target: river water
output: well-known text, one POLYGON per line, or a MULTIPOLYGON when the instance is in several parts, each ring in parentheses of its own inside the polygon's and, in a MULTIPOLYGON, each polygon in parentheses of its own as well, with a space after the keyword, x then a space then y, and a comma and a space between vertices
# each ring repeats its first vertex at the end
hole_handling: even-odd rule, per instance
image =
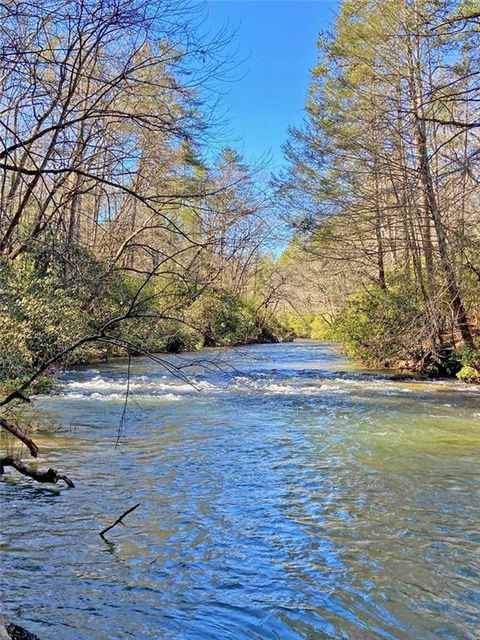
POLYGON ((180 639, 188 640, 269 639, 479 639, 480 618, 479 514, 480 510, 480 389, 455 383, 392 379, 389 375, 364 372, 347 361, 330 345, 306 341, 289 344, 252 346, 236 350, 214 350, 168 357, 190 380, 169 376, 160 365, 141 358, 131 362, 128 408, 122 421, 128 367, 125 361, 64 374, 57 395, 37 399, 45 426, 37 434, 43 465, 58 467, 74 478, 76 489, 41 486, 12 473, 0 483, 2 534, 1 582, 3 611, 45 640, 180 639), (141 506, 101 540, 98 532, 136 502, 141 506))

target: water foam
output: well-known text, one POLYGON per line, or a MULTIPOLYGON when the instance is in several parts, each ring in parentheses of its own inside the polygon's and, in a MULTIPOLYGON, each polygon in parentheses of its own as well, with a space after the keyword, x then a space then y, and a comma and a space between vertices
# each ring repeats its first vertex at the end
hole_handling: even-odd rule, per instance
POLYGON ((215 388, 207 382, 203 381, 191 384, 175 381, 168 381, 167 375, 154 379, 143 376, 133 376, 128 383, 127 378, 115 379, 97 375, 88 380, 66 380, 60 390, 60 395, 74 399, 79 399, 83 398, 101 400, 113 400, 125 397, 127 392, 145 397, 164 399, 180 399, 182 394, 190 393, 196 390, 209 390, 215 388))

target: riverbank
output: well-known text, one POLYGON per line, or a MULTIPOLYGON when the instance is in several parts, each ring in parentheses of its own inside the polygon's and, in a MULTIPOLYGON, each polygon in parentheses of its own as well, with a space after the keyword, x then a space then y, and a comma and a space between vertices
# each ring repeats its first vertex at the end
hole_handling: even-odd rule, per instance
MULTIPOLYGON (((44 301, 38 305, 40 311, 47 315, 43 322, 30 312, 26 318, 24 312, 16 319, 17 310, 7 309, 7 316, 0 320, 0 391, 7 395, 35 375, 30 388, 22 389, 22 393, 41 392, 53 384, 56 373, 72 366, 86 366, 122 357, 197 351, 205 347, 226 347, 260 343, 271 343, 294 339, 294 333, 273 315, 265 313, 255 300, 232 295, 222 291, 205 291, 202 296, 180 313, 178 317, 165 317, 158 309, 159 302, 154 294, 142 308, 142 316, 133 318, 124 315, 117 300, 117 319, 101 323, 96 316, 100 309, 85 315, 78 304, 74 309, 67 307, 66 317, 62 317, 62 305, 57 309, 58 300, 44 301), (60 315, 55 324, 47 322, 50 314, 60 315)), ((109 299, 102 301, 108 307, 109 299)), ((113 314, 115 310, 109 307, 109 313, 113 314)))
POLYGON ((432 342, 417 340, 411 343, 406 340, 402 343, 402 336, 397 327, 394 332, 390 332, 377 318, 377 324, 369 317, 350 310, 348 314, 331 319, 327 322, 322 315, 310 314, 297 321, 287 317, 281 319, 289 329, 296 331, 298 337, 328 341, 339 344, 346 355, 365 367, 375 370, 403 370, 417 373, 429 379, 454 378, 467 383, 480 384, 480 333, 475 329, 471 345, 462 344, 461 337, 443 336, 437 346, 432 342))

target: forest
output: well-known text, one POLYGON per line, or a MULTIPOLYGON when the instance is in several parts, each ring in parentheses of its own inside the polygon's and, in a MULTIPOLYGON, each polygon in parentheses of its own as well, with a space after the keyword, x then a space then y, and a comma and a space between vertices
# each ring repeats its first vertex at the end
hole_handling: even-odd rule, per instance
POLYGON ((302 127, 292 128, 285 144, 286 170, 268 180, 262 167, 249 167, 231 147, 207 153, 216 133, 210 93, 229 65, 221 54, 229 35, 226 30, 207 42, 185 24, 193 8, 178 2, 155 5, 141 0, 37 2, 29 1, 2 6, 2 77, 0 251, 0 377, 5 393, 1 403, 7 410, 31 389, 49 387, 49 376, 67 366, 118 356, 184 351, 204 347, 290 339, 297 335, 339 341, 353 358, 373 367, 405 367, 431 375, 454 375, 472 383, 480 379, 480 181, 480 54, 477 6, 446 1, 433 3, 345 0, 331 32, 320 35, 302 127))
POLYGON ((480 285, 478 149, 479 87, 478 10, 446 1, 428 4, 344 2, 332 33, 320 36, 318 61, 312 73, 304 127, 292 130, 285 146, 287 171, 273 179, 273 194, 259 171, 248 167, 234 150, 225 148, 207 162, 204 152, 211 130, 207 89, 226 63, 221 57, 223 34, 204 44, 183 29, 188 6, 177 3, 153 7, 143 3, 5 3, 2 22, 1 293, 2 303, 0 380, 22 379, 41 369, 132 350, 168 351, 308 333, 313 317, 320 332, 344 342, 350 353, 368 363, 386 366, 400 363, 443 374, 464 364, 463 378, 475 377, 480 285), (284 220, 291 229, 290 239, 278 258, 281 236, 274 231, 284 220), (309 272, 309 281, 295 300, 295 271, 309 272))
POLYGON ((318 61, 312 73, 304 127, 292 130, 286 146, 288 169, 277 183, 286 216, 296 233, 283 259, 303 265, 309 274, 309 292, 321 311, 315 330, 325 337, 332 335, 345 345, 351 355, 375 366, 408 366, 434 375, 458 373, 463 380, 479 380, 480 205, 479 163, 480 105, 479 3, 435 2, 368 2, 344 1, 332 33, 320 36, 318 61))
MULTIPOLYGON (((243 349, 282 346, 293 360, 297 344, 309 366, 297 365, 305 379, 315 370, 318 345, 322 345, 319 359, 346 357, 362 378, 346 379, 354 402, 357 386, 374 375, 398 375, 432 384, 451 384, 472 416, 471 399, 480 382, 480 2, 476 0, 342 0, 329 28, 320 32, 302 119, 287 130, 281 169, 271 169, 266 161, 252 162, 226 141, 218 96, 236 68, 227 48, 236 34, 227 27, 213 34, 204 27, 204 7, 182 0, 3 0, 0 11, 0 477, 18 473, 41 484, 74 487, 82 467, 73 465, 75 484, 68 463, 53 455, 55 467, 44 470, 23 460, 38 457, 55 408, 45 416, 41 405, 85 384, 119 386, 116 367, 126 366, 120 387, 121 411, 110 434, 118 448, 125 425, 131 388, 153 388, 149 376, 161 373, 197 390, 215 387, 209 376, 225 375, 228 385, 295 398, 297 387, 275 379, 281 365, 260 349, 270 368, 254 373, 252 381, 241 371, 243 349), (94 370, 93 382, 67 377, 94 370), (135 367, 156 367, 142 376, 135 367)), ((88 414, 88 400, 118 401, 115 392, 105 397, 83 396, 79 411, 88 414)), ((290 405, 281 405, 267 421, 289 416, 290 405)), ((327 371, 336 380, 332 393, 340 393, 343 373, 327 371)), ((263 420, 265 407, 258 398, 253 423, 263 420)), ((172 403, 181 396, 166 386, 172 403)), ((212 425, 215 419, 201 415, 201 424, 212 425)), ((258 452, 262 446, 255 442, 248 451, 258 452)), ((241 424, 244 407, 235 409, 241 424)), ((318 393, 306 385, 304 395, 318 393)))

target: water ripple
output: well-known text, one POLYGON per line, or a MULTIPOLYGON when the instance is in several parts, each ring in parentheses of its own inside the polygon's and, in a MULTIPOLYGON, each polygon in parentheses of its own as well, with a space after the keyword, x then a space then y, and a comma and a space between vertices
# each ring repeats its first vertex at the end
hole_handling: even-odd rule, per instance
POLYGON ((349 364, 332 346, 308 342, 182 355, 184 365, 190 357, 193 386, 170 376, 142 358, 133 362, 128 411, 119 446, 115 448, 127 384, 125 362, 116 362, 89 370, 66 372, 57 393, 37 400, 51 427, 37 434, 44 464, 68 470, 77 483, 74 491, 37 486, 12 474, 0 484, 2 504, 2 592, 5 611, 45 638, 95 640, 120 638, 193 640, 310 639, 472 640, 477 637, 479 601, 479 435, 480 395, 477 389, 456 384, 369 374, 349 364), (142 507, 111 533, 107 545, 97 533, 123 510, 139 501, 142 507), (198 364, 204 358, 225 363, 215 371, 202 371, 198 364))

